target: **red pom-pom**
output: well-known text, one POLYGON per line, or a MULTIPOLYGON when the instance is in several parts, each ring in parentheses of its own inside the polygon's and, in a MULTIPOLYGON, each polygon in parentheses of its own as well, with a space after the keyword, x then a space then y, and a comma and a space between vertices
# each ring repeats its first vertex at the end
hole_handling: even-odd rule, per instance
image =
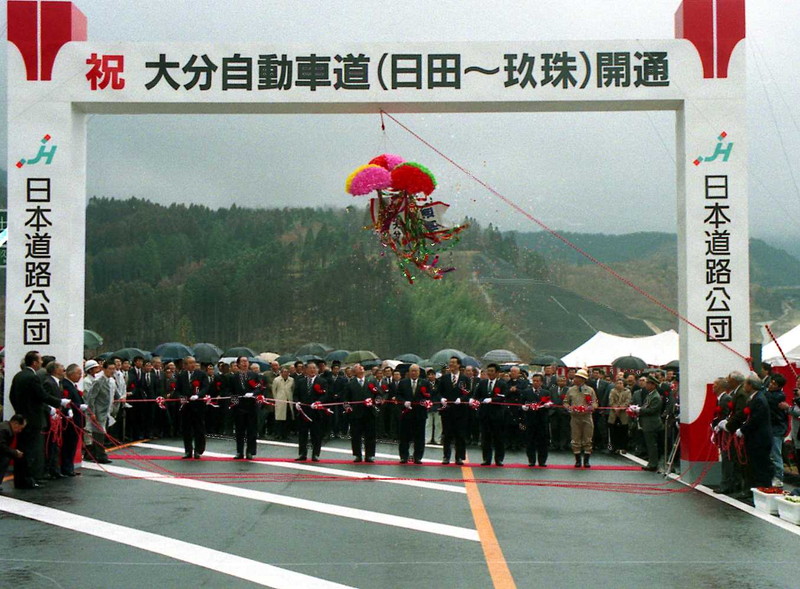
POLYGON ((320 384, 316 383, 313 386, 313 390, 317 393, 322 393, 323 391, 323 390, 320 384))
POLYGON ((399 191, 405 191, 412 194, 422 193, 429 196, 436 188, 436 181, 432 173, 423 166, 415 163, 408 162, 397 166, 391 171, 392 181, 392 189, 399 191))
POLYGON ((200 385, 200 381, 198 380, 193 380, 192 382, 192 386, 195 387, 199 387, 200 385))
POLYGON ((494 386, 493 393, 495 394, 499 394, 500 392, 500 388, 496 386, 495 388, 494 386))
POLYGON ((541 398, 541 402, 544 403, 548 403, 552 400, 551 399, 549 396, 545 396, 541 398))
POLYGON ((750 407, 745 407, 743 411, 745 416, 747 416, 749 417, 751 413, 751 411, 750 407))
POLYGON ((591 395, 587 395, 589 394, 585 395, 585 401, 587 404, 592 402, 592 398, 591 395))

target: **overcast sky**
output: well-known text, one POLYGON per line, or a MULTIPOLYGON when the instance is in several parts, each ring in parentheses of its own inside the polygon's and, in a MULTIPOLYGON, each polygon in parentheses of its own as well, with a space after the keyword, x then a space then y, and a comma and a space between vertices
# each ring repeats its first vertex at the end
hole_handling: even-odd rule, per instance
MULTIPOLYGON (((439 181, 438 197, 451 203, 451 220, 468 214, 506 229, 535 230, 534 226, 390 122, 384 135, 377 115, 92 116, 89 125, 89 196, 142 197, 161 203, 192 202, 213 206, 283 207, 300 205, 344 206, 353 202, 343 191, 343 181, 352 169, 388 150, 429 166, 439 181)), ((327 44, 339 42, 511 41, 672 38, 677 0, 404 1, 400 2, 351 1, 75 0, 88 19, 90 41, 190 41, 292 44, 298 43, 327 44)), ((584 113, 401 115, 405 123, 546 223, 557 229, 621 233, 637 230, 676 230, 674 113, 649 113, 584 113)), ((752 235, 800 243, 800 193, 792 175, 800 180, 800 113, 795 112, 800 101, 800 2, 748 1, 748 75, 751 225, 752 235)), ((2 83, 5 87, 5 58, 2 54, 2 83)))

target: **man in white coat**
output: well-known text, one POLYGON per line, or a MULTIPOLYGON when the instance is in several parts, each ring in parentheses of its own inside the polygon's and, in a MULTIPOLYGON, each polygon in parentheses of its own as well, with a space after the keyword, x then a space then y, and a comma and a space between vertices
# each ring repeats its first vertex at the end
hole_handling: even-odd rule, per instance
POLYGON ((275 416, 276 436, 278 440, 286 440, 288 437, 288 426, 293 417, 293 405, 295 380, 289 376, 289 370, 287 366, 280 369, 280 375, 275 378, 272 382, 272 391, 275 402, 275 416))

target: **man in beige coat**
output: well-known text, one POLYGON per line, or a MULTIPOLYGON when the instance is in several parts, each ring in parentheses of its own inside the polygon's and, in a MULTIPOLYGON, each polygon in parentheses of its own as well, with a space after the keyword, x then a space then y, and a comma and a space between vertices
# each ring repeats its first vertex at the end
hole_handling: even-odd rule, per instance
POLYGON ((288 367, 283 367, 280 371, 280 375, 272 381, 272 394, 275 401, 275 422, 276 436, 278 440, 286 440, 288 437, 288 424, 293 418, 293 408, 295 379, 290 377, 288 367))
POLYGON ((598 405, 597 398, 594 389, 586 385, 588 374, 585 369, 579 369, 574 376, 574 385, 567 392, 564 398, 564 406, 569 411, 571 418, 571 443, 573 452, 575 456, 575 468, 585 467, 590 468, 590 458, 592 451, 593 425, 592 412, 598 405), (581 454, 583 454, 583 464, 581 464, 581 454))
POLYGON ((631 403, 631 391, 625 387, 625 382, 622 376, 619 376, 615 383, 615 387, 611 390, 609 398, 609 404, 612 408, 609 412, 608 422, 609 426, 611 446, 614 453, 624 453, 627 451, 628 439, 628 431, 630 419, 627 410, 631 403))

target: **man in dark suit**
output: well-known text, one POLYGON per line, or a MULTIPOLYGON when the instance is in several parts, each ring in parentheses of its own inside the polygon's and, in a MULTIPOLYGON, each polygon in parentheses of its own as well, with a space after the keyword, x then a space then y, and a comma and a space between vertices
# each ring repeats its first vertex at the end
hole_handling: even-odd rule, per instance
POLYGON ((762 387, 762 381, 756 373, 751 372, 744 382, 744 391, 748 396, 742 419, 737 419, 736 415, 728 421, 725 429, 739 438, 743 437, 746 449, 748 468, 744 468, 745 488, 756 487, 771 487, 773 472, 773 466, 769 456, 772 443, 769 409, 768 403, 762 387))
MULTIPOLYGON (((598 409, 593 412, 594 430, 594 436, 593 445, 596 451, 605 453, 609 449, 608 426, 608 409, 598 409)), ((607 407, 612 386, 605 378, 605 371, 601 369, 595 368, 592 371, 592 378, 586 384, 595 390, 598 401, 600 407, 607 407)))
POLYGON ((258 391, 259 381, 258 374, 250 371, 248 357, 242 356, 237 359, 238 372, 230 375, 228 383, 231 396, 230 405, 233 414, 236 439, 236 452, 235 459, 252 459, 256 453, 257 445, 257 402, 255 397, 258 391), (246 440, 246 455, 245 452, 245 438, 246 440))
MULTIPOLYGON (((468 411, 467 444, 478 444, 480 439, 480 423, 478 411, 468 411)), ((467 389, 471 398, 474 398, 477 387, 480 382, 480 378, 478 368, 471 366, 466 366, 464 371, 468 381, 467 389)))
POLYGON ((545 467, 548 456, 550 427, 549 420, 549 411, 552 404, 549 391, 543 388, 543 376, 538 373, 532 376, 532 385, 523 392, 521 397, 522 411, 525 415, 526 435, 526 450, 529 466, 533 467, 538 462, 539 467, 545 467), (535 410, 534 405, 540 407, 535 410))
POLYGON ((730 435, 726 430, 722 430, 717 427, 722 420, 726 420, 730 417, 732 405, 732 398, 727 389, 727 379, 721 377, 716 379, 713 384, 713 390, 717 398, 717 407, 711 424, 715 431, 716 442, 720 449, 721 463, 721 479, 719 487, 714 491, 718 493, 732 493, 736 489, 740 489, 741 485, 736 479, 736 471, 734 467, 735 451, 728 442, 730 435))
POLYGON ((66 369, 65 378, 61 381, 64 397, 70 400, 69 404, 65 408, 67 413, 64 419, 64 428, 62 438, 60 473, 65 476, 75 476, 74 464, 78 444, 82 436, 85 425, 85 412, 88 408, 76 385, 81 379, 83 373, 79 364, 71 364, 66 369))
POLYGON ((142 356, 136 356, 133 360, 133 366, 130 367, 127 373, 127 383, 126 388, 127 394, 127 398, 134 401, 129 409, 127 409, 127 417, 130 433, 133 440, 140 440, 145 438, 145 434, 146 414, 151 404, 146 402, 147 396, 145 385, 145 372, 143 366, 144 360, 142 356))
MULTIPOLYGON (((62 412, 49 418, 48 425, 53 426, 55 420, 63 423, 67 419, 69 403, 63 403, 67 398, 63 393, 62 381, 65 377, 65 371, 63 365, 52 360, 45 368, 46 375, 43 381, 43 386, 47 395, 61 399, 62 412)), ((63 441, 63 437, 60 439, 48 433, 46 437, 46 478, 51 480, 63 478, 67 476, 61 473, 61 448, 58 443, 63 441)))
POLYGON ((196 362, 194 357, 189 356, 184 359, 183 369, 179 374, 176 381, 176 395, 180 400, 180 412, 185 452, 183 459, 200 459, 205 450, 206 441, 205 422, 206 403, 204 399, 207 393, 207 380, 203 372, 197 368, 196 362))
POLYGON ((309 435, 310 433, 312 448, 312 461, 318 462, 321 451, 323 422, 328 411, 319 405, 327 402, 327 380, 319 378, 317 365, 313 362, 309 362, 306 368, 305 378, 301 377, 296 380, 295 393, 295 408, 299 414, 298 420, 299 432, 299 455, 296 461, 307 461, 307 450, 309 435))
POLYGON ((362 439, 364 455, 367 462, 374 462, 376 447, 376 434, 377 416, 375 406, 381 398, 379 388, 375 382, 366 378, 364 367, 357 363, 353 368, 353 378, 349 380, 344 389, 343 398, 345 405, 345 409, 349 416, 352 452, 356 463, 362 462, 362 439))
POLYGON ((498 375, 499 368, 497 364, 491 362, 486 369, 488 379, 480 380, 473 395, 481 404, 478 410, 483 461, 481 466, 487 466, 491 464, 493 455, 497 466, 503 466, 505 451, 506 428, 508 409, 503 403, 507 402, 507 383, 498 375))
POLYGON ((442 405, 441 414, 443 434, 442 438, 443 448, 443 457, 442 464, 450 464, 452 442, 455 442, 455 461, 457 465, 462 465, 466 457, 466 439, 469 416, 469 403, 470 395, 468 390, 469 382, 467 376, 463 374, 461 360, 454 356, 449 359, 449 371, 444 373, 440 376, 438 389, 442 405))
POLYGON ((425 447, 425 427, 427 416, 427 409, 426 404, 430 404, 432 393, 429 389, 426 379, 421 378, 420 367, 416 364, 411 364, 406 378, 400 380, 397 389, 397 398, 401 405, 399 444, 400 463, 407 463, 409 459, 409 445, 412 440, 414 447, 413 462, 421 465, 425 447))
POLYGON ((16 438, 24 429, 26 425, 26 420, 22 415, 16 414, 11 417, 9 421, 0 423, 0 485, 1 485, 11 460, 15 460, 15 471, 24 461, 24 453, 16 447, 16 438))
POLYGON ((15 488, 37 488, 44 477, 45 458, 43 429, 48 425, 46 405, 55 408, 68 404, 68 400, 47 393, 37 372, 41 367, 41 357, 38 352, 32 351, 25 354, 24 367, 13 377, 9 398, 16 412, 25 418, 27 425, 18 437, 18 449, 24 453, 26 459, 20 463, 21 468, 15 468, 14 476, 15 488))
POLYGON ((556 381, 556 385, 549 390, 553 407, 549 411, 550 415, 551 433, 551 450, 568 450, 571 448, 570 443, 570 418, 568 413, 563 406, 563 401, 568 389, 566 376, 559 376, 556 381))
POLYGON ((525 438, 519 424, 524 423, 523 415, 520 407, 522 395, 530 388, 530 383, 526 377, 518 366, 512 366, 509 370, 509 378, 506 382, 507 387, 506 398, 506 402, 512 404, 507 410, 508 417, 506 423, 506 445, 512 451, 517 450, 525 446, 525 438))

